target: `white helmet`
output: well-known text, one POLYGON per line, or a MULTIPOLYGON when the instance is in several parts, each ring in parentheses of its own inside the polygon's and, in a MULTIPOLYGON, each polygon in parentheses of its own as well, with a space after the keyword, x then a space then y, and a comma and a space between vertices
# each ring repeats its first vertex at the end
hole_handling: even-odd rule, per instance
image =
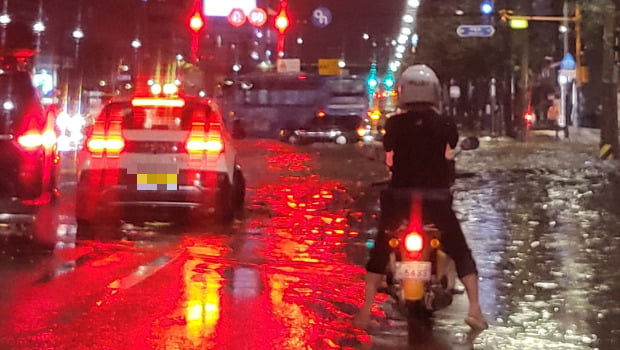
POLYGON ((396 84, 398 93, 398 106, 402 108, 410 104, 423 103, 427 103, 436 106, 440 106, 441 96, 441 86, 438 78, 434 71, 429 67, 425 65, 414 65, 405 69, 396 84))

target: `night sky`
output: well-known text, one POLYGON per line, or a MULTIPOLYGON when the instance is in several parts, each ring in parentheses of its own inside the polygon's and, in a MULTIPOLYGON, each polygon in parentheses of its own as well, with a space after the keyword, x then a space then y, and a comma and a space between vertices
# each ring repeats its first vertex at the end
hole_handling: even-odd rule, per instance
MULTIPOLYGON (((405 4, 405 0, 290 0, 289 11, 292 21, 289 34, 291 38, 304 37, 304 54, 317 57, 326 56, 339 57, 344 46, 350 56, 358 55, 362 44, 362 33, 368 33, 374 38, 393 37, 398 29, 400 13, 405 4), (330 9, 333 15, 333 22, 326 28, 317 28, 309 21, 313 10, 319 6, 324 6, 330 9)), ((45 36, 45 44, 56 51, 71 48, 72 44, 70 34, 77 22, 77 14, 80 1, 87 10, 83 15, 86 39, 109 45, 121 40, 128 41, 135 33, 136 17, 142 3, 138 0, 43 0, 46 24, 48 29, 45 36)), ((9 12, 15 18, 30 20, 36 18, 39 0, 9 0, 9 12)), ((167 0, 178 8, 180 12, 190 4, 190 0, 167 0)), ((178 14, 171 13, 170 20, 179 22, 178 14)), ((277 7, 277 1, 271 0, 272 7, 277 7)), ((150 0, 149 5, 163 1, 150 0)), ((180 22, 179 27, 184 25, 180 22)))

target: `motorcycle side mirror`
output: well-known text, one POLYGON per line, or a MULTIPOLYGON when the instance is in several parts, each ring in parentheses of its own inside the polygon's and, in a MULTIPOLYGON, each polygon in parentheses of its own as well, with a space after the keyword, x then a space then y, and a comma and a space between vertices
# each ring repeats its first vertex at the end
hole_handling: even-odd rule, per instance
POLYGON ((460 148, 463 150, 473 150, 478 148, 480 144, 478 138, 474 136, 472 136, 466 138, 462 140, 460 144, 460 148))

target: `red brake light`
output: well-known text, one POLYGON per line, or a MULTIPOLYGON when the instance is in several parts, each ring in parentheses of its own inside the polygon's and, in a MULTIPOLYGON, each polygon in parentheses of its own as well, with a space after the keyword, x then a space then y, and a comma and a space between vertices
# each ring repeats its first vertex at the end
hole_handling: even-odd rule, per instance
POLYGON ((186 148, 189 153, 200 153, 204 152, 215 153, 219 153, 223 151, 224 147, 221 136, 220 124, 216 122, 211 122, 209 125, 209 130, 206 134, 204 128, 205 122, 193 122, 189 137, 186 143, 186 148))
POLYGON ((86 144, 88 150, 97 157, 101 157, 105 151, 109 157, 118 157, 119 153, 125 148, 125 142, 122 136, 122 120, 118 119, 113 119, 111 120, 97 120, 93 127, 93 131, 86 144))
POLYGON ((53 118, 47 118, 47 120, 42 120, 39 113, 31 112, 25 117, 25 127, 24 131, 20 133, 21 135, 17 137, 17 143, 24 149, 28 151, 32 151, 41 147, 50 148, 56 144, 56 133, 54 127, 54 122, 53 118))
POLYGON ((326 116, 326 113, 322 110, 321 110, 317 112, 317 116, 318 118, 322 118, 326 116))
POLYGON ((423 237, 417 232, 411 232, 407 234, 406 234, 404 238, 404 240, 405 248, 410 252, 420 252, 423 248, 423 237))
POLYGON ((20 146, 27 150, 33 150, 43 146, 43 147, 48 148, 53 146, 56 142, 56 136, 54 131, 46 130, 43 133, 35 131, 28 131, 26 134, 19 136, 17 140, 20 146))

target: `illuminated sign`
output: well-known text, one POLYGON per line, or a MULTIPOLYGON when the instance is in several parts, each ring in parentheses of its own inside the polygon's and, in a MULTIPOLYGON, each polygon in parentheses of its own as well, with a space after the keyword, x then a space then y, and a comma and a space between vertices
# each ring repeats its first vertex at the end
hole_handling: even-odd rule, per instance
POLYGON ((250 12, 248 16, 248 20, 252 26, 256 27, 260 27, 264 25, 267 21, 267 14, 265 10, 261 8, 255 8, 250 12))
POLYGON ((240 27, 241 26, 246 22, 247 18, 245 14, 242 9, 234 8, 228 16, 228 22, 232 25, 236 27, 240 27))
POLYGON ((257 7, 257 0, 224 0, 226 1, 218 0, 203 0, 203 7, 205 16, 212 17, 228 17, 231 13, 233 9, 237 8, 242 10, 247 16, 253 9, 257 7))

